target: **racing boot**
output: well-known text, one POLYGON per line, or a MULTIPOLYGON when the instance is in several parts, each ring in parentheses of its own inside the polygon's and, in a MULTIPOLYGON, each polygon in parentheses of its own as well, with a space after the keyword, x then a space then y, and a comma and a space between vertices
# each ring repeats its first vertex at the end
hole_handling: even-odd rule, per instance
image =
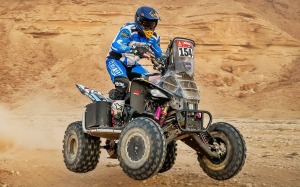
POLYGON ((111 107, 112 111, 114 126, 122 126, 123 121, 122 118, 122 114, 124 109, 125 101, 126 100, 114 100, 111 107))
POLYGON ((122 117, 123 112, 125 103, 124 97, 124 93, 120 92, 116 89, 114 89, 114 90, 111 94, 111 99, 113 99, 111 109, 112 110, 113 122, 114 126, 118 127, 122 126, 123 122, 122 117))
POLYGON ((122 126, 123 122, 122 117, 123 112, 125 103, 125 96, 128 91, 129 85, 129 79, 126 77, 116 77, 114 81, 115 87, 113 93, 110 93, 110 97, 113 99, 112 106, 112 112, 115 126, 122 126))

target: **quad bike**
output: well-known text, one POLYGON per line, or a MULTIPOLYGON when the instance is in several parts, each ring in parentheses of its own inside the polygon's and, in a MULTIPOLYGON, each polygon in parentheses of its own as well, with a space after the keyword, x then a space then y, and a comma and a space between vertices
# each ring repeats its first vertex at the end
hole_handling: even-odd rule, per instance
POLYGON ((235 127, 225 122, 219 122, 212 124, 212 115, 207 111, 198 109, 200 98, 199 91, 194 80, 194 41, 184 38, 175 38, 169 42, 165 58, 156 58, 150 50, 143 55, 151 60, 155 69, 159 71, 160 77, 154 81, 148 81, 157 74, 147 74, 142 77, 133 79, 122 113, 121 122, 116 123, 111 110, 113 100, 99 92, 81 85, 76 84, 81 93, 89 97, 93 101, 85 107, 81 121, 71 123, 65 132, 63 143, 63 154, 66 167, 71 171, 79 173, 88 172, 96 168, 100 154, 100 149, 106 149, 110 157, 119 160, 121 168, 129 177, 139 180, 144 180, 156 174, 170 170, 174 164, 177 154, 177 145, 176 141, 180 140, 196 151, 200 166, 207 175, 216 180, 226 180, 236 175, 243 167, 246 157, 246 146, 242 135, 235 127), (105 144, 101 145, 100 138, 106 139, 105 144))

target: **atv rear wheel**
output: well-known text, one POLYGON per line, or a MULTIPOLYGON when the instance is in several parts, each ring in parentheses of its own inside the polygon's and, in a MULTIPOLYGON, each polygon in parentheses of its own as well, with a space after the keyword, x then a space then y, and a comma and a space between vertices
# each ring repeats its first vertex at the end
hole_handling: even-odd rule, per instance
POLYGON ((164 162, 166 155, 166 145, 165 138, 161 129, 157 123, 153 120, 149 118, 140 117, 134 119, 128 123, 122 132, 119 139, 118 152, 118 158, 120 162, 120 165, 125 173, 130 177, 134 179, 141 180, 146 179, 156 174, 161 168, 164 162))
POLYGON ((97 165, 99 160, 100 150, 100 138, 91 136, 83 132, 81 120, 70 124, 65 132, 63 143, 63 152, 64 162, 67 168, 71 171, 79 173, 84 173, 95 169, 97 165))
POLYGON ((163 165, 159 171, 159 173, 162 173, 167 171, 171 169, 175 162, 177 154, 177 143, 173 141, 171 142, 167 145, 167 151, 165 160, 163 165))
POLYGON ((239 173, 243 166, 245 162, 246 156, 246 149, 245 142, 242 136, 238 130, 234 127, 227 123, 219 122, 212 125, 209 130, 212 137, 216 140, 214 145, 216 149, 213 148, 212 151, 217 151, 220 155, 220 159, 213 158, 209 158, 198 153, 198 160, 203 171, 209 176, 214 179, 219 180, 225 180, 230 178, 234 176, 239 173))

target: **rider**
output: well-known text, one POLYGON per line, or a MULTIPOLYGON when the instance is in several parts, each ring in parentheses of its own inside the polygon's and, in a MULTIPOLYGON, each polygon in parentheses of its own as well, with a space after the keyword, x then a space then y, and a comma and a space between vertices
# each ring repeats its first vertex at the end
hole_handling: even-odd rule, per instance
POLYGON ((155 9, 146 6, 142 6, 136 11, 135 18, 135 22, 129 22, 122 26, 119 32, 116 36, 111 45, 106 61, 106 66, 112 81, 115 86, 115 91, 113 95, 110 95, 111 99, 115 100, 120 101, 120 105, 124 105, 124 100, 129 88, 129 81, 136 77, 138 77, 149 72, 137 62, 144 56, 142 56, 147 50, 146 48, 137 44, 148 44, 155 55, 156 58, 161 57, 162 53, 160 46, 160 37, 154 32, 159 20, 160 20, 159 16, 155 9))

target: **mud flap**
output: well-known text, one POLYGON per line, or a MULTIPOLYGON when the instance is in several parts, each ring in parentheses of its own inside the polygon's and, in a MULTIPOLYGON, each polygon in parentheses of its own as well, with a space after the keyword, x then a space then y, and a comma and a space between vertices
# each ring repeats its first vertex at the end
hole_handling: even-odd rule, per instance
POLYGON ((102 101, 99 101, 88 104, 86 107, 85 118, 85 125, 86 129, 96 128, 101 127, 111 127, 112 125, 111 106, 111 102, 102 101))

